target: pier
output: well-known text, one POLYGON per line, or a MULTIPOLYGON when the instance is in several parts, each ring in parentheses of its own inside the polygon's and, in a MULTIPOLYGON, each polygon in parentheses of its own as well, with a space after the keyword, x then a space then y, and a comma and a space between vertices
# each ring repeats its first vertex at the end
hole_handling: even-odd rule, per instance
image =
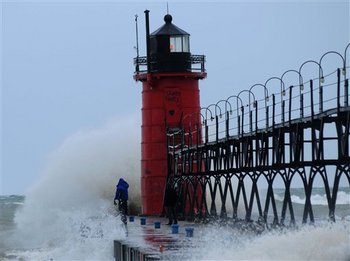
MULTIPOLYGON (((178 231, 174 228, 169 225, 166 225, 168 219, 155 217, 135 217, 134 221, 130 222, 130 216, 127 226, 127 237, 123 240, 114 240, 114 257, 116 261, 153 260, 183 260, 189 258, 187 249, 195 249, 195 243, 200 242, 200 234, 203 233, 203 225, 190 223, 181 220, 178 224, 178 231)), ((192 250, 190 254, 194 254, 192 250)))
POLYGON ((322 187, 327 199, 329 220, 336 221, 337 196, 340 184, 350 186, 350 138, 349 69, 347 58, 350 47, 348 43, 343 54, 333 51, 326 52, 318 61, 311 60, 305 61, 297 70, 288 70, 279 77, 271 77, 263 83, 258 83, 227 98, 201 108, 201 112, 184 115, 182 127, 175 131, 168 127, 168 174, 167 181, 170 186, 177 187, 182 200, 180 213, 188 219, 201 218, 230 218, 234 220, 241 218, 251 222, 254 206, 259 212, 258 218, 280 225, 295 225, 297 220, 292 202, 291 188, 303 187, 304 209, 302 215, 302 223, 313 222, 317 219, 312 201, 313 188, 322 187), (329 72, 325 72, 323 68, 327 56, 334 56, 340 62, 329 72), (284 191, 283 204, 281 208, 277 207, 274 190, 282 187, 284 191), (239 215, 238 206, 244 204, 244 215, 239 215), (305 74, 305 67, 309 67, 309 73, 305 74), (228 209, 234 209, 229 214, 228 209))

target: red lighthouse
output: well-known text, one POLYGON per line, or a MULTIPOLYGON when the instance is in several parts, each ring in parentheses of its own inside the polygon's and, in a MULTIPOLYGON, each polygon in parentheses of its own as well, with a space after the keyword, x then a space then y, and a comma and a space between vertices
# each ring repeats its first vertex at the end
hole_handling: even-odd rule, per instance
POLYGON ((204 67, 205 56, 201 55, 191 55, 190 48, 189 34, 172 23, 172 16, 168 14, 164 17, 165 24, 151 34, 149 32, 149 11, 146 9, 146 33, 147 53, 147 57, 136 57, 134 61, 136 67, 134 79, 142 82, 142 115, 141 138, 141 190, 142 214, 153 215, 161 214, 163 207, 163 200, 167 174, 168 170, 167 163, 167 131, 183 128, 190 124, 188 120, 183 120, 185 116, 195 113, 200 114, 200 101, 198 80, 205 78, 206 74, 204 67))

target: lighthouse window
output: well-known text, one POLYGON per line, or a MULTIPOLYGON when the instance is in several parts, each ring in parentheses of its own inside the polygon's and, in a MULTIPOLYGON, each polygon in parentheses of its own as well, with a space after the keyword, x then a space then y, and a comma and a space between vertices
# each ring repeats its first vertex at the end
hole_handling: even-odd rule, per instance
POLYGON ((170 37, 170 51, 173 52, 182 52, 182 39, 180 38, 183 38, 178 36, 176 37, 170 37))
POLYGON ((174 36, 170 37, 170 52, 189 52, 189 38, 186 34, 185 36, 174 36))
POLYGON ((183 52, 189 52, 189 36, 183 36, 182 38, 183 52))

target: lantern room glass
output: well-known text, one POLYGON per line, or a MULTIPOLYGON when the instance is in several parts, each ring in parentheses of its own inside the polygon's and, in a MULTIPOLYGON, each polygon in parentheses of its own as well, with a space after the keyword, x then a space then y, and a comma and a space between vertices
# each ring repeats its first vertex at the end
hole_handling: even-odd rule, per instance
POLYGON ((170 52, 189 52, 189 36, 187 35, 183 35, 181 36, 171 36, 170 39, 170 52))

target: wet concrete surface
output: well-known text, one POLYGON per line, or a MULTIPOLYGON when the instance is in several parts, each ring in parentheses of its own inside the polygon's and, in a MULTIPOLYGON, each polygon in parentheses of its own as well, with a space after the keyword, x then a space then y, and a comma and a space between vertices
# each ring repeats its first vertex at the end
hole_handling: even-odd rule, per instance
POLYGON ((188 248, 192 249, 196 247, 194 243, 200 240, 196 235, 197 230, 200 229, 200 225, 183 221, 178 222, 178 233, 173 233, 173 228, 169 225, 167 225, 168 220, 164 218, 154 217, 134 217, 134 221, 130 222, 128 218, 127 229, 127 236, 125 240, 121 241, 115 241, 114 246, 115 261, 116 260, 183 260, 188 258, 188 248), (142 226, 141 221, 142 218, 146 218, 146 224, 142 226), (155 222, 160 222, 160 228, 156 228, 155 222), (185 231, 193 228, 193 234, 191 238, 191 231, 185 231))

